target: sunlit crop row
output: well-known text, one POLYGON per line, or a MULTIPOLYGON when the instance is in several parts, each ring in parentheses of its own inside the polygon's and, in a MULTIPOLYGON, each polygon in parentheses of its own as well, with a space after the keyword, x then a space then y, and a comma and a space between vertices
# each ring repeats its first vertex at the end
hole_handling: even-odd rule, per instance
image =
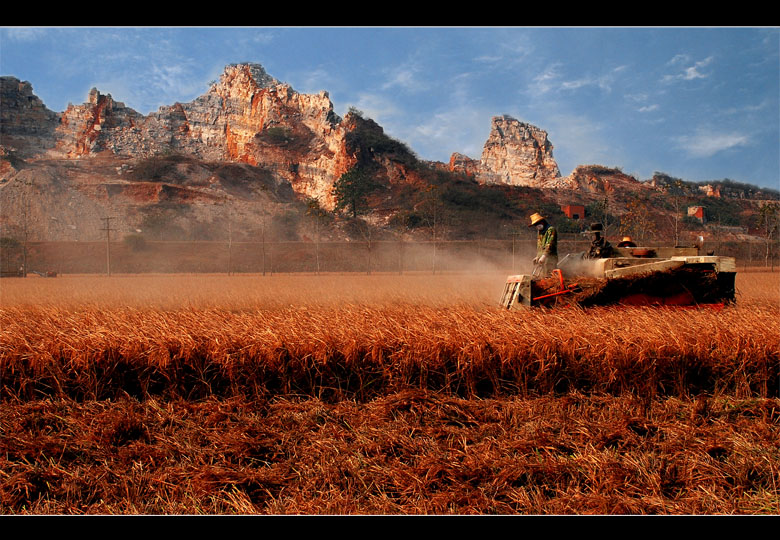
POLYGON ((194 277, 163 277, 169 288, 132 278, 118 278, 87 290, 78 282, 37 280, 50 289, 48 299, 11 296, 0 312, 0 358, 6 393, 28 395, 32 392, 79 392, 92 397, 131 388, 138 393, 173 391, 212 394, 277 391, 365 397, 412 386, 469 395, 561 391, 574 388, 615 392, 631 391, 680 393, 724 390, 771 395, 777 392, 780 339, 778 335, 777 274, 753 274, 738 283, 738 304, 721 310, 601 307, 590 309, 567 308, 507 312, 497 306, 487 276, 323 276, 232 279, 214 276, 200 282, 194 277))

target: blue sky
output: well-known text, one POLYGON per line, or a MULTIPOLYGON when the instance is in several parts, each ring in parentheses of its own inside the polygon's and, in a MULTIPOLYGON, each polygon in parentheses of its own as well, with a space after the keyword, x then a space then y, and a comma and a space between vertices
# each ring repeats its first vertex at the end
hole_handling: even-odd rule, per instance
POLYGON ((61 27, 0 27, 0 75, 11 75, 30 82, 36 94, 54 111, 63 112, 69 103, 82 104, 93 86, 144 115, 176 102, 188 102, 206 92, 210 81, 218 79, 227 63, 258 62, 272 76, 305 94, 327 90, 339 116, 353 105, 383 126, 389 135, 406 143, 422 159, 445 161, 456 151, 478 159, 490 129, 490 117, 507 114, 547 131, 563 176, 580 164, 598 164, 618 168, 643 180, 659 171, 694 182, 727 178, 780 190, 780 28, 707 28, 359 27, 181 27, 61 27))

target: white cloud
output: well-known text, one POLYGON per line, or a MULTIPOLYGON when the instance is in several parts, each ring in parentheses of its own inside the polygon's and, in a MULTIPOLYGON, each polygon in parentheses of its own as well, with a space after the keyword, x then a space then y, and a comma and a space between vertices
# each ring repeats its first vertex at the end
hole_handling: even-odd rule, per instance
POLYGON ((683 65, 682 70, 674 74, 665 75, 662 79, 662 82, 671 82, 679 80, 687 81, 708 78, 711 74, 709 73, 702 73, 701 69, 711 64, 714 59, 711 55, 703 60, 696 62, 692 65, 687 65, 690 60, 686 55, 677 55, 667 64, 672 65, 683 65))
POLYGON ((398 86, 399 87, 407 90, 414 89, 418 86, 415 80, 415 76, 413 71, 408 69, 397 69, 392 75, 390 79, 382 87, 383 89, 387 89, 398 86))
POLYGON ((397 66, 385 69, 384 72, 388 79, 381 85, 381 89, 386 90, 397 88, 409 92, 419 92, 427 89, 429 86, 426 82, 419 80, 419 74, 424 71, 415 61, 410 61, 397 66))
POLYGON ((561 175, 568 175, 577 165, 594 164, 613 166, 618 158, 619 149, 605 139, 610 130, 600 123, 582 115, 560 114, 538 120, 535 124, 548 132, 549 139, 554 148, 554 156, 561 170, 561 175))
POLYGON ((577 80, 564 82, 561 86, 562 89, 576 89, 587 86, 595 86, 607 92, 610 92, 615 81, 617 74, 627 69, 627 66, 619 66, 602 75, 585 77, 577 80))
POLYGON ((274 39, 275 36, 271 33, 265 32, 258 32, 250 37, 249 41, 253 43, 259 44, 263 44, 263 45, 271 43, 274 39))
POLYGON ((458 152, 474 159, 480 159, 484 144, 489 134, 491 113, 474 109, 455 107, 449 110, 440 112, 430 117, 426 121, 415 126, 409 131, 407 136, 412 147, 425 159, 433 159, 447 162, 453 152, 458 152))
POLYGON ((367 117, 372 119, 383 126, 392 118, 399 115, 399 108, 394 102, 381 94, 369 93, 358 94, 357 102, 345 104, 345 110, 351 105, 364 112, 367 117))
POLYGON ((474 62, 491 67, 498 67, 504 70, 509 68, 513 68, 532 56, 535 48, 530 38, 527 34, 519 34, 512 30, 508 32, 501 32, 495 33, 491 32, 490 37, 486 40, 482 41, 481 45, 491 51, 488 53, 484 53, 473 58, 474 62))
POLYGON ((475 62, 483 64, 489 64, 493 65, 501 63, 505 60, 501 55, 483 55, 475 58, 474 59, 475 62))
POLYGON ((690 57, 686 54, 676 54, 668 63, 667 61, 667 65, 677 65, 685 63, 689 61, 690 57))
POLYGON ((634 94, 626 94, 624 97, 628 100, 632 101, 638 104, 639 103, 645 102, 649 99, 649 95, 646 93, 636 93, 634 94))
POLYGON ((176 101, 187 102, 208 90, 201 74, 193 73, 193 67, 184 62, 177 63, 153 63, 135 70, 104 70, 101 74, 101 78, 89 84, 105 94, 111 94, 114 99, 124 103, 143 115, 157 110, 161 106, 173 105, 176 101))
POLYGON ((524 35, 515 38, 514 40, 506 40, 501 43, 501 50, 505 52, 504 57, 509 62, 514 62, 521 61, 526 58, 531 57, 535 49, 528 36, 524 35))
POLYGON ((46 30, 42 28, 19 27, 4 28, 4 36, 12 41, 22 42, 33 41, 45 35, 46 30))
POLYGON ((545 68, 540 74, 533 78, 532 82, 528 86, 529 93, 536 95, 545 94, 559 85, 556 81, 560 79, 559 69, 561 64, 559 63, 555 63, 545 68))
POLYGON ((770 100, 765 100, 760 103, 754 105, 752 104, 748 104, 738 107, 732 107, 726 108, 721 111, 723 114, 730 115, 735 115, 748 114, 752 113, 759 112, 771 106, 770 100))
POLYGON ((535 77, 532 84, 529 88, 537 94, 541 94, 546 93, 552 90, 560 90, 564 91, 575 90, 586 87, 596 87, 606 92, 610 92, 616 80, 618 74, 628 68, 624 65, 615 67, 603 74, 597 75, 590 75, 574 79, 564 80, 560 72, 560 68, 561 64, 557 63, 548 67, 540 74, 535 77))
POLYGON ((324 90, 330 92, 338 90, 339 80, 335 78, 331 72, 324 68, 317 68, 294 76, 297 82, 293 85, 297 91, 304 93, 314 94, 324 90))
POLYGON ((643 106, 638 109, 638 112, 642 112, 643 113, 655 111, 659 109, 659 105, 657 104, 653 104, 651 105, 643 106))
POLYGON ((748 145, 749 137, 739 133, 735 133, 707 132, 700 130, 697 134, 688 136, 681 136, 677 138, 678 142, 687 153, 693 157, 700 158, 710 157, 718 153, 735 147, 748 145))

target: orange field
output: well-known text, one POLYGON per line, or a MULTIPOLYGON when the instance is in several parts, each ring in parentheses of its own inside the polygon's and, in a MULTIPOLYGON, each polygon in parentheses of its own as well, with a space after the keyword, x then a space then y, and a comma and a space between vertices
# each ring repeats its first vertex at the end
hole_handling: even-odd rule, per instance
POLYGON ((737 304, 723 309, 577 308, 507 312, 497 306, 505 276, 492 274, 406 275, 231 275, 64 276, 56 278, 3 279, 0 283, 0 370, 3 406, 0 415, 0 512, 5 513, 371 513, 537 513, 777 513, 780 509, 780 273, 742 272, 737 274, 737 304))

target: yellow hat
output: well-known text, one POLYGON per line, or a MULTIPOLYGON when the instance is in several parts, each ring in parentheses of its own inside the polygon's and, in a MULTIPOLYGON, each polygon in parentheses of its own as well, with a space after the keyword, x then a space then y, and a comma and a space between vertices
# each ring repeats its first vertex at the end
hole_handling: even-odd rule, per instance
POLYGON ((538 213, 533 213, 530 217, 531 222, 529 226, 530 227, 535 225, 539 222, 546 219, 542 215, 538 213))
POLYGON ((624 236, 621 242, 632 242, 632 238, 629 236, 624 236))

